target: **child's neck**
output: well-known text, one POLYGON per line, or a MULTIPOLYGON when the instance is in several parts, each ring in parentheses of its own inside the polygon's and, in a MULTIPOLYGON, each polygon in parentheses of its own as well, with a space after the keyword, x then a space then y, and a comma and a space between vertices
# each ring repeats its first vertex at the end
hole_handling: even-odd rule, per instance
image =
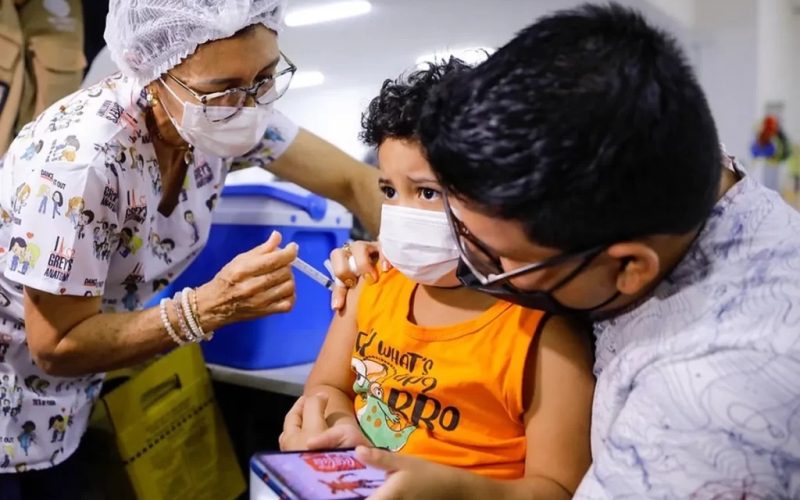
POLYGON ((452 288, 438 287, 420 284, 416 286, 410 302, 409 320, 420 326, 427 327, 439 327, 453 325, 474 319, 492 306, 497 301, 490 296, 464 287, 452 288))

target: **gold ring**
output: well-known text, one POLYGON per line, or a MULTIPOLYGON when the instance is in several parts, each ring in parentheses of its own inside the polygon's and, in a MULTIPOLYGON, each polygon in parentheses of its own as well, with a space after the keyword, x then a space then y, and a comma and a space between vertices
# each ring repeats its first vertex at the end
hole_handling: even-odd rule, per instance
POLYGON ((347 256, 352 255, 351 248, 349 241, 342 246, 343 253, 344 251, 347 256))
POLYGON ((355 280, 352 278, 348 278, 344 280, 344 284, 346 288, 353 288, 356 284, 356 280, 355 280))

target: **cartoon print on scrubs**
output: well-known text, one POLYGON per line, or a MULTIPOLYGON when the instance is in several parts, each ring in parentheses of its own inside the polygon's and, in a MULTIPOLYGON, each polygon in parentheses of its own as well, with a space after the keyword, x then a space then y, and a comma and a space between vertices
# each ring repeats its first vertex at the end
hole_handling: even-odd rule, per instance
POLYGON ((140 302, 137 294, 138 290, 138 286, 134 282, 130 282, 125 285, 126 295, 122 298, 122 302, 125 307, 128 311, 135 311, 138 307, 140 302))
POLYGON ((132 221, 138 224, 143 224, 145 221, 148 213, 147 196, 140 193, 138 197, 135 190, 130 190, 126 192, 127 210, 126 208, 123 224, 126 224, 132 221))
MULTIPOLYGON (((12 145, 0 173, 0 354, 0 473, 40 469, 58 464, 73 453, 87 424, 91 403, 97 398, 104 377, 63 378, 46 375, 31 360, 25 335, 20 298, 24 285, 47 293, 101 298, 102 311, 121 312, 141 308, 189 265, 205 243, 211 224, 209 201, 218 199, 230 161, 200 154, 191 156, 178 204, 169 216, 156 212, 161 196, 160 170, 145 122, 143 91, 131 80, 117 75, 64 99, 24 127, 12 145)), ((280 135, 293 140, 297 128, 289 123, 280 135)), ((287 146, 264 141, 276 155, 287 146)))
POLYGON ((192 245, 198 242, 200 237, 199 234, 199 229, 195 221, 195 216, 191 210, 187 210, 184 214, 184 218, 186 222, 190 225, 192 232, 192 245))
POLYGON ((213 211, 216 206, 217 200, 218 200, 218 196, 219 195, 215 194, 206 201, 206 207, 207 207, 209 211, 213 211))
POLYGON ((13 213, 18 214, 21 212, 23 208, 27 205, 27 201, 31 193, 31 187, 27 183, 23 183, 18 186, 15 193, 13 200, 12 198, 11 206, 13 213))
POLYGON ((27 274, 31 268, 36 266, 40 255, 40 250, 37 245, 20 237, 12 238, 10 245, 11 261, 9 268, 12 271, 16 271, 23 275, 27 274))
POLYGON ((19 385, 16 377, 4 373, 0 379, 0 414, 4 417, 8 417, 15 420, 21 408, 23 398, 22 389, 19 385))
POLYGON ((157 161, 153 159, 146 161, 147 167, 147 171, 150 178, 152 192, 154 196, 160 196, 162 191, 160 170, 157 161))
POLYGON ((40 141, 33 142, 29 145, 25 152, 20 158, 24 160, 29 160, 33 159, 36 155, 42 151, 44 144, 42 140, 38 140, 40 141))
POLYGON ((214 174, 212 170, 207 162, 203 161, 193 169, 194 171, 195 185, 199 188, 204 186, 210 183, 214 180, 214 174))
POLYGON ((11 443, 3 443, 2 445, 3 449, 1 450, 3 454, 4 458, 0 464, 0 468, 8 468, 10 464, 11 460, 15 454, 15 446, 11 443))
POLYGON ((43 214, 47 212, 47 208, 50 197, 50 187, 46 184, 40 184, 37 193, 36 197, 40 200, 38 212, 43 214))
POLYGON ((64 409, 62 407, 61 413, 54 415, 49 418, 49 422, 48 429, 52 431, 51 443, 59 442, 63 442, 66 434, 67 427, 72 425, 74 416, 66 414, 64 409))
POLYGON ((69 198, 67 212, 64 214, 66 218, 70 220, 76 229, 78 227, 81 221, 81 216, 85 207, 85 202, 83 198, 79 196, 69 198))
POLYGON ((26 378, 24 382, 26 387, 34 394, 41 396, 47 396, 47 391, 50 385, 49 381, 37 375, 31 375, 26 378))
POLYGON ((390 372, 390 367, 377 360, 367 358, 361 359, 354 357, 351 362, 351 366, 356 375, 353 389, 356 394, 358 408, 356 415, 362 430, 376 447, 384 448, 394 452, 403 448, 407 442, 411 434, 417 429, 416 425, 410 424, 404 415, 392 408, 384 400, 384 391, 380 381, 389 378, 395 374, 390 372))
POLYGON ((77 153, 80 148, 80 143, 76 136, 70 135, 62 142, 54 140, 45 161, 48 163, 62 161, 71 162, 75 161, 77 153))
MULTIPOLYGON (((0 363, 4 362, 9 349, 10 348, 12 339, 11 336, 5 333, 0 333, 0 363)), ((0 393, 0 399, 2 399, 2 394, 0 393)), ((3 389, 0 386, 0 392, 3 389)))
POLYGON ((120 175, 125 173, 127 170, 125 166, 127 162, 127 156, 123 147, 119 142, 112 144, 95 145, 95 150, 103 153, 104 157, 103 161, 105 168, 113 174, 116 179, 119 179, 120 175))
POLYGON ((56 280, 60 282, 67 282, 73 267, 75 251, 71 248, 65 246, 65 241, 61 236, 57 236, 53 250, 50 254, 48 261, 48 266, 44 273, 45 277, 56 280))
POLYGON ((3 209, 0 209, 0 228, 12 222, 13 222, 13 218, 10 213, 3 209))
POLYGON ((63 194, 59 191, 54 191, 52 197, 53 206, 52 213, 52 219, 54 219, 60 215, 60 210, 63 205, 63 194))
POLYGON ((151 229, 151 231, 148 239, 152 254, 156 257, 162 260, 167 264, 171 264, 172 261, 169 254, 175 249, 175 242, 170 238, 161 239, 159 235, 151 229))
POLYGON ((26 421, 22 426, 22 433, 19 434, 18 439, 20 446, 23 450, 26 456, 28 456, 28 451, 32 444, 36 442, 36 425, 31 421, 26 421))
POLYGON ((131 169, 136 172, 143 176, 145 171, 145 163, 144 158, 141 154, 137 152, 135 148, 131 147, 129 151, 131 158, 131 169))
POLYGON ((51 119, 48 126, 48 130, 51 132, 55 132, 69 128, 81 121, 84 114, 83 112, 86 105, 86 101, 81 99, 76 99, 60 106, 57 111, 51 119))
POLYGON ((94 256, 98 259, 104 261, 110 260, 112 249, 116 250, 119 239, 119 233, 116 231, 117 225, 104 219, 103 221, 97 221, 93 230, 94 246, 94 256))
POLYGON ((233 170, 255 166, 263 168, 273 162, 277 156, 270 146, 272 144, 280 144, 284 143, 285 139, 280 129, 277 127, 270 126, 265 133, 264 138, 260 144, 249 153, 240 159, 234 160, 232 166, 233 170))
POLYGON ((118 251, 122 257, 127 257, 130 255, 136 255, 137 251, 143 246, 143 240, 138 234, 138 226, 133 227, 125 227, 121 230, 118 251))

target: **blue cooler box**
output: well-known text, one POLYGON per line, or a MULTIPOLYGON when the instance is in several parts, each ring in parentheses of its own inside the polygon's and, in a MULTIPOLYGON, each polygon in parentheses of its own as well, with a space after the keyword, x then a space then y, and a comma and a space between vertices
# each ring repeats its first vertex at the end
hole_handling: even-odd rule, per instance
MULTIPOLYGON (((341 246, 348 240, 353 217, 342 206, 312 194, 293 184, 285 182, 269 182, 258 184, 229 184, 225 186, 219 203, 214 212, 208 244, 189 268, 158 297, 169 296, 187 286, 198 286, 211 280, 221 268, 236 256, 264 242, 275 229, 283 235, 282 247, 290 242, 298 243, 300 258, 327 274, 323 264, 334 248, 341 246)), ((296 303, 292 311, 227 326, 217 331, 211 341, 202 344, 206 362, 250 370, 273 368, 306 363, 314 361, 320 349, 332 317, 329 291, 318 283, 293 269, 296 283, 296 303)))

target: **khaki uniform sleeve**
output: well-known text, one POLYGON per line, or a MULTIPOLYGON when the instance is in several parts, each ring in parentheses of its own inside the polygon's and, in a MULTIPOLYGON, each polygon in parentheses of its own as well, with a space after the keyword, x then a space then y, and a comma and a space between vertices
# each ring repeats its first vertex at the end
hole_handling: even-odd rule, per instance
POLYGON ((28 65, 17 126, 20 127, 32 120, 56 101, 80 89, 86 64, 83 47, 84 41, 83 14, 81 0, 68 0, 64 2, 46 2, 42 0, 28 0, 19 9, 20 25, 25 39, 28 65))
POLYGON ((22 93, 24 78, 24 64, 23 37, 14 0, 0 0, 0 157, 5 153, 14 136, 22 93))

